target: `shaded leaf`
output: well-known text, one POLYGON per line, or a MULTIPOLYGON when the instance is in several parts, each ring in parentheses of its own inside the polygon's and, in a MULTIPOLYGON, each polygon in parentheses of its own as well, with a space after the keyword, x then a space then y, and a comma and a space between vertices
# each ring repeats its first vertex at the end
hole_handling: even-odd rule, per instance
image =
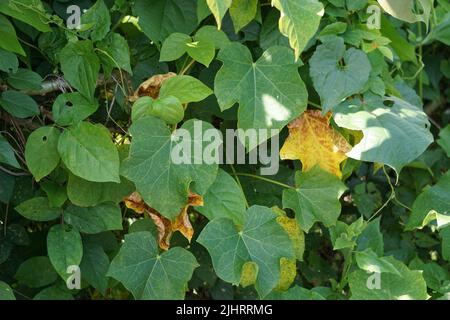
POLYGON ((295 180, 296 182, 296 190, 288 189, 283 191, 283 208, 290 208, 295 211, 297 221, 300 227, 307 233, 315 222, 321 222, 327 227, 334 226, 341 212, 341 205, 339 200, 347 187, 335 176, 327 172, 322 170, 318 167, 316 167, 307 172, 296 172, 295 180))
POLYGON ((294 259, 294 253, 291 241, 288 235, 276 220, 277 215, 268 208, 259 206, 254 206, 247 210, 246 220, 243 226, 236 226, 231 219, 219 218, 209 222, 196 241, 206 247, 212 258, 214 268, 218 276, 223 280, 237 285, 240 281, 244 264, 249 261, 254 262, 258 265, 258 272, 255 287, 260 297, 264 297, 277 286, 280 278, 280 259, 284 257, 290 259, 294 259))
POLYGON ((33 221, 50 221, 54 220, 60 216, 62 212, 60 208, 54 208, 50 207, 49 203, 47 198, 43 197, 35 197, 19 204, 15 209, 19 213, 26 218, 33 221))
POLYGON ((353 48, 346 50, 344 40, 338 37, 333 37, 327 39, 322 45, 318 46, 314 54, 310 60, 310 74, 315 88, 321 99, 323 112, 326 112, 334 108, 346 98, 361 91, 369 79, 371 68, 370 63, 366 55, 363 51, 353 48))
POLYGON ((191 279, 194 269, 199 266, 194 256, 184 248, 176 247, 159 255, 158 244, 150 232, 143 231, 125 235, 125 241, 119 252, 112 262, 107 275, 116 279, 122 283, 133 295, 135 299, 146 299, 153 300, 166 299, 179 300, 184 298, 187 285, 187 282, 191 279))
POLYGON ((75 230, 66 225, 54 225, 49 231, 47 237, 47 247, 48 255, 53 266, 62 279, 67 280, 70 275, 67 271, 69 266, 79 266, 81 262, 83 254, 83 249, 80 234, 75 230))
POLYGON ((122 230, 122 215, 119 206, 111 203, 104 203, 93 207, 85 208, 69 205, 64 212, 64 221, 68 224, 72 225, 77 231, 89 234, 94 234, 110 230, 122 230))
POLYGON ((217 164, 207 164, 199 160, 200 155, 195 152, 189 152, 181 163, 174 163, 172 153, 178 153, 187 143, 187 153, 195 144, 206 145, 206 141, 200 140, 205 129, 214 129, 211 125, 200 121, 190 120, 184 123, 178 136, 177 131, 173 134, 162 121, 150 116, 137 120, 131 127, 130 131, 133 137, 129 157, 122 164, 122 174, 135 183, 138 191, 146 203, 164 216, 172 220, 178 215, 187 202, 189 185, 193 182, 192 191, 201 195, 205 194, 216 178, 218 168, 217 164), (194 134, 194 126, 198 127, 194 134))
POLYGON ((80 122, 80 123, 64 131, 59 139, 58 148, 61 159, 67 168, 74 174, 86 180, 96 182, 120 182, 119 173, 119 155, 116 147, 113 143, 109 132, 105 127, 100 124, 91 124, 87 122, 80 122))
POLYGON ((40 127, 29 136, 25 149, 25 158, 29 169, 36 181, 40 181, 44 177, 51 173, 58 165, 60 161, 60 157, 57 149, 60 133, 58 129, 54 127, 40 127))

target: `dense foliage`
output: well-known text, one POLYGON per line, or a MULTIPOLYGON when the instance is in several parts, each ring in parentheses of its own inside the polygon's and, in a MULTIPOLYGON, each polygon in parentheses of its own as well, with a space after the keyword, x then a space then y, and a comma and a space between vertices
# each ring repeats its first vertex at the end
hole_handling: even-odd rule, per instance
MULTIPOLYGON (((81 0, 0 0, 0 299, 450 299, 450 108, 450 3, 444 0, 81 0), (262 174, 270 163, 262 158, 237 164, 200 161, 196 151, 182 155, 188 162, 176 163, 171 155, 185 140, 206 151, 212 140, 202 134, 224 132, 228 129, 280 129, 280 149, 272 148, 279 168, 273 175, 262 174)), ((270 134, 258 141, 277 147, 270 134)), ((255 148, 240 134, 247 152, 255 148)), ((226 140, 226 150, 240 147, 226 140)))

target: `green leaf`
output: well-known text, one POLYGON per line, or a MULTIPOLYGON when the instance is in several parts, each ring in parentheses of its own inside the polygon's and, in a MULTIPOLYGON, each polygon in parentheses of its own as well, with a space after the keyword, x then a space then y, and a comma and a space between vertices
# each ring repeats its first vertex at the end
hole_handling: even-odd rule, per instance
POLYGON ((181 32, 189 35, 197 26, 197 0, 154 0, 150 1, 146 0, 136 0, 133 9, 133 14, 139 17, 139 25, 147 36, 154 42, 161 42, 174 32, 181 32))
POLYGON ((386 37, 391 40, 390 44, 389 44, 402 61, 410 61, 417 64, 417 59, 415 51, 415 46, 408 42, 405 38, 401 36, 400 32, 395 29, 395 28, 386 16, 382 15, 381 18, 381 32, 382 36, 386 37))
POLYGON ((325 37, 333 35, 336 35, 344 33, 347 29, 347 24, 343 22, 333 22, 335 23, 328 24, 322 29, 318 36, 319 39, 323 39, 325 42, 325 37))
POLYGON ((12 147, 6 139, 1 135, 0 136, 0 163, 4 163, 13 167, 19 169, 21 168, 16 158, 14 149, 12 147))
POLYGON ((48 257, 40 256, 42 257, 34 257, 27 260, 21 264, 15 275, 15 279, 17 279, 21 284, 25 285, 30 288, 37 288, 46 286, 53 283, 57 280, 58 276, 51 263, 48 257))
POLYGON ((232 4, 233 0, 206 0, 207 3, 210 10, 213 14, 217 23, 219 29, 221 29, 222 21, 223 18, 228 10, 232 4))
POLYGON ((108 257, 101 246, 91 241, 83 241, 83 256, 80 267, 82 279, 87 282, 104 295, 108 287, 108 279, 106 276, 109 266, 110 262, 108 257))
POLYGON ((442 224, 438 222, 438 227, 444 227, 449 221, 444 221, 450 219, 450 170, 445 175, 444 174, 434 186, 426 188, 416 199, 413 204, 412 211, 406 226, 406 230, 412 230, 418 228, 422 228, 430 222, 430 219, 434 219, 443 220, 442 224), (429 216, 431 212, 433 216, 429 216))
POLYGON ((59 52, 59 60, 61 64, 61 69, 64 74, 64 78, 86 98, 86 99, 93 100, 98 78, 100 66, 99 60, 96 54, 95 54, 92 42, 88 40, 84 40, 76 42, 70 42, 59 52))
POLYGON ((448 125, 440 131, 439 135, 440 139, 437 140, 437 142, 444 150, 449 158, 450 158, 450 125, 448 125))
POLYGON ((16 55, 13 53, 0 49, 0 71, 6 72, 9 73, 13 73, 17 72, 19 65, 18 59, 16 55))
POLYGON ((182 57, 186 52, 186 44, 191 42, 192 40, 190 36, 182 33, 173 33, 168 37, 166 38, 162 46, 160 56, 160 61, 171 61, 176 60, 182 57))
POLYGON ((326 40, 322 45, 318 46, 314 54, 310 60, 310 72, 315 88, 321 98, 323 113, 331 110, 346 98, 362 91, 369 78, 371 67, 370 62, 366 55, 363 51, 353 48, 346 50, 344 40, 338 37, 333 37, 326 40))
POLYGON ((366 223, 361 216, 360 218, 355 221, 349 225, 341 221, 337 221, 335 225, 329 229, 331 241, 333 245, 333 249, 336 250, 349 249, 353 250, 357 243, 357 239, 362 233, 366 226, 366 223))
POLYGON ((205 147, 210 144, 202 139, 203 132, 208 129, 214 130, 211 124, 196 120, 190 120, 184 123, 178 136, 177 132, 173 134, 161 120, 150 116, 137 120, 129 129, 133 138, 129 156, 122 164, 122 175, 134 182, 139 192, 146 203, 166 217, 173 219, 178 215, 187 202, 189 185, 193 182, 193 191, 201 195, 205 194, 216 178, 218 168, 217 164, 207 164, 202 161, 202 155, 192 151, 193 145, 205 147), (181 163, 173 163, 172 152, 178 156, 182 152, 184 156, 181 163), (185 134, 190 135, 185 138, 185 134), (195 125, 196 129, 194 134, 195 125))
POLYGON ((204 205, 195 209, 210 220, 213 220, 219 218, 227 218, 232 220, 236 225, 243 225, 246 213, 245 201, 245 197, 242 190, 234 179, 227 173, 221 169, 219 169, 216 179, 203 198, 204 200, 204 205))
POLYGON ((271 9, 268 13, 264 20, 261 28, 260 39, 260 45, 262 49, 266 50, 273 46, 284 46, 289 47, 289 39, 284 36, 279 30, 278 23, 280 16, 280 12, 275 9, 271 9))
POLYGON ((66 281, 70 275, 67 271, 68 267, 73 266, 79 266, 81 262, 83 254, 83 248, 80 234, 75 230, 66 225, 54 225, 50 230, 47 236, 47 247, 48 255, 53 266, 59 275, 66 281))
POLYGON ((203 41, 196 41, 190 42, 185 44, 188 55, 208 68, 215 56, 215 48, 214 43, 207 41, 203 41))
POLYGON ((84 13, 81 18, 81 25, 93 25, 90 29, 85 32, 82 32, 82 35, 87 38, 89 36, 94 41, 98 41, 103 40, 108 33, 110 29, 111 23, 111 19, 108 8, 105 4, 103 0, 98 0, 95 4, 84 13))
POLYGON ((258 266, 258 272, 255 287, 260 297, 263 298, 278 285, 280 277, 280 258, 295 259, 295 256, 291 240, 286 232, 276 221, 277 215, 266 207, 254 206, 248 209, 244 225, 238 227, 232 220, 225 218, 217 218, 207 224, 197 240, 201 244, 207 249, 212 258, 214 269, 220 278, 235 285, 239 284, 245 262, 255 262, 258 266))
POLYGON ((47 198, 43 197, 35 197, 19 204, 15 209, 19 213, 26 218, 33 221, 51 221, 56 219, 62 214, 61 209, 55 208, 50 207, 49 203, 47 198))
POLYGON ((51 301, 60 300, 64 301, 65 300, 74 300, 73 296, 72 295, 69 290, 58 283, 58 284, 49 287, 44 289, 34 296, 33 300, 47 300, 51 301))
POLYGON ((0 14, 0 33, 2 36, 0 39, 0 48, 4 49, 4 50, 12 52, 17 53, 23 56, 27 56, 19 42, 14 28, 7 18, 0 14))
POLYGON ((298 58, 318 29, 321 18, 324 13, 324 6, 320 1, 316 0, 274 0, 273 3, 277 9, 282 13, 279 22, 279 28, 282 34, 288 37, 291 46, 295 51, 295 57, 298 58))
POLYGON ((66 187, 62 185, 51 180, 46 180, 40 183, 41 187, 45 192, 47 194, 48 200, 50 206, 55 208, 62 207, 66 201, 67 199, 67 194, 66 187))
POLYGON ((222 111, 229 109, 236 103, 240 104, 238 115, 238 127, 244 129, 281 129, 292 120, 299 116, 306 109, 307 97, 307 92, 304 84, 298 73, 293 54, 287 47, 270 47, 255 63, 248 48, 238 43, 232 43, 220 51, 218 59, 223 61, 223 66, 217 73, 215 80, 215 92, 220 107, 222 111))
POLYGON ((160 97, 153 102, 152 107, 150 114, 155 116, 159 118, 169 125, 175 125, 182 121, 184 117, 184 108, 182 104, 179 99, 173 96, 166 96, 164 97, 160 97))
POLYGON ((279 292, 273 291, 270 295, 265 298, 268 300, 292 300, 327 300, 320 293, 310 290, 301 287, 296 285, 288 290, 288 291, 283 292, 279 292))
POLYGON ((356 99, 342 105, 335 109, 334 119, 338 126, 353 130, 359 130, 363 132, 364 138, 346 155, 357 160, 382 163, 394 168, 398 174, 403 167, 420 156, 433 141, 433 137, 429 130, 429 124, 427 115, 420 108, 394 97, 384 99, 378 96, 366 95, 363 102, 357 101, 356 99), (384 103, 394 103, 391 107, 385 105, 384 103))
POLYGON ((362 9, 367 5, 368 1, 369 0, 346 0, 346 2, 347 10, 352 11, 357 11, 362 9))
POLYGON ((10 85, 16 89, 21 90, 40 90, 42 87, 42 83, 43 79, 40 75, 28 69, 18 69, 18 71, 9 75, 7 80, 10 85))
POLYGON ((440 235, 442 239, 442 254, 443 258, 447 261, 450 261, 450 227, 448 226, 447 226, 440 231, 440 235))
POLYGON ((180 300, 184 298, 187 287, 187 282, 191 279, 194 269, 198 267, 198 263, 193 255, 185 249, 178 247, 173 248, 161 254, 160 254, 156 240, 150 232, 143 231, 125 235, 125 242, 117 255, 113 260, 111 264, 107 275, 116 279, 122 283, 133 295, 135 299, 150 300, 168 299, 175 300, 180 300))
POLYGON ((37 181, 39 181, 44 177, 51 173, 58 165, 60 161, 60 157, 57 149, 60 136, 60 133, 58 129, 54 127, 41 127, 33 132, 29 137, 25 149, 25 158, 29 169, 37 181))
POLYGON ((195 42, 196 41, 202 41, 209 42, 213 43, 215 48, 217 49, 221 49, 223 48, 230 43, 230 41, 225 33, 214 26, 208 25, 205 26, 201 27, 196 33, 194 37, 195 42))
POLYGON ((39 108, 36 102, 32 98, 25 94, 17 91, 9 90, 2 93, 0 100, 0 106, 13 116, 21 119, 39 115, 39 108))
POLYGON ((106 73, 109 74, 111 73, 113 69, 119 68, 124 70, 130 74, 133 74, 130 62, 130 49, 128 43, 124 37, 117 33, 113 33, 107 37, 102 41, 97 43, 96 45, 98 49, 102 50, 109 55, 105 55, 101 50, 99 53, 100 60, 106 73))
POLYGON ((86 98, 81 94, 77 92, 72 93, 66 93, 58 95, 58 96, 53 104, 52 111, 53 117, 55 121, 58 125, 64 126, 75 125, 88 117, 95 112, 98 108, 98 103, 96 100, 92 101, 86 98))
POLYGON ((380 273, 380 288, 372 287, 367 285, 372 283, 370 278, 374 274, 361 270, 357 270, 349 274, 349 282, 351 294, 351 299, 356 300, 423 300, 428 299, 427 287, 421 271, 412 271, 401 262, 391 257, 386 257, 385 260, 390 263, 393 267, 397 269, 398 274, 390 273, 380 273))
POLYGON ((16 300, 13 291, 9 285, 2 281, 0 281, 0 301, 12 300, 16 300))
POLYGON ((0 12, 10 16, 23 22, 30 25, 39 31, 43 32, 47 32, 51 31, 50 26, 42 16, 46 16, 46 11, 41 1, 39 0, 15 0, 13 5, 11 1, 2 1, 0 4, 0 12))
POLYGON ((122 178, 120 183, 109 182, 103 183, 87 181, 72 174, 69 174, 67 186, 67 192, 69 200, 74 204, 81 207, 89 207, 97 205, 104 202, 108 202, 119 203, 127 196, 131 194, 135 189, 133 184, 124 178, 122 178))
MULTIPOLYGON (((0 201, 4 203, 8 203, 13 195, 15 184, 15 178, 11 175, 8 174, 2 171, 0 171, 0 201)), ((0 146, 1 144, 1 135, 0 137, 0 146)))
POLYGON ((383 257, 378 257, 377 254, 370 249, 366 249, 366 250, 355 253, 356 262, 359 268, 368 272, 374 273, 392 273, 401 276, 401 275, 397 269, 387 258, 383 257))
POLYGON ((382 256, 384 253, 384 245, 383 236, 380 230, 380 217, 368 222, 362 233, 358 237, 356 241, 357 243, 357 251, 363 251, 367 249, 370 249, 375 252, 378 256, 382 256))
POLYGON ((295 211, 297 221, 302 229, 306 232, 313 226, 314 222, 321 222, 327 227, 335 225, 341 211, 341 206, 339 199, 347 188, 336 176, 325 171, 316 166, 315 168, 307 172, 296 172, 295 180, 296 184, 296 190, 287 189, 283 193, 283 207, 291 209, 295 211))
POLYGON ((85 208, 69 205, 64 212, 64 221, 68 224, 72 225, 75 229, 82 233, 93 234, 111 230, 122 230, 122 216, 121 211, 118 205, 111 203, 104 203, 93 207, 85 208))
POLYGON ((184 104, 186 103, 197 102, 201 101, 205 99, 213 93, 211 89, 204 84, 199 80, 193 77, 185 75, 172 77, 164 81, 161 88, 159 96, 161 98, 171 96, 178 98, 179 101, 184 104))
POLYGON ((94 125, 86 122, 80 122, 79 124, 64 131, 59 140, 58 148, 62 161, 72 173, 86 180, 96 182, 120 182, 119 173, 119 156, 117 148, 113 143, 109 132, 105 127, 99 124, 94 125))
POLYGON ((173 33, 165 40, 161 49, 160 61, 171 61, 176 60, 180 58, 187 52, 190 57, 208 67, 211 62, 214 58, 215 54, 215 47, 213 42, 202 40, 193 41, 191 37, 185 34, 179 33, 173 33))
POLYGON ((255 17, 257 13, 258 5, 258 0, 234 0, 231 5, 229 9, 230 16, 234 25, 234 29, 236 33, 251 22, 255 17))
POLYGON ((450 46, 450 12, 447 12, 445 18, 434 27, 425 39, 423 42, 427 44, 435 40, 439 41, 447 45, 448 46, 450 46))

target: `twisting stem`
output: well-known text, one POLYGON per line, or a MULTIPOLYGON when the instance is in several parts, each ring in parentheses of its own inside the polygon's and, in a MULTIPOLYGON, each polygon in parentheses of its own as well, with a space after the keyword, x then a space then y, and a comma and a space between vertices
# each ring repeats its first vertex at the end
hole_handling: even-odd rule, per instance
POLYGON ((243 176, 250 177, 256 179, 257 179, 270 183, 289 189, 296 190, 296 188, 294 187, 280 182, 270 179, 255 175, 246 173, 234 173, 235 176, 243 176))
POLYGON ((230 164, 230 166, 234 176, 235 176, 236 181, 241 189, 244 196, 244 197, 246 208, 249 208, 249 204, 246 198, 245 193, 239 178, 233 165, 234 164, 230 164))

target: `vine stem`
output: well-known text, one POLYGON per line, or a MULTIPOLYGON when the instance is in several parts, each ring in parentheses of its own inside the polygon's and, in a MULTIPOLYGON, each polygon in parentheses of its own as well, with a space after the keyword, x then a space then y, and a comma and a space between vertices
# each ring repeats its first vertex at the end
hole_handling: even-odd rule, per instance
POLYGON ((392 201, 396 202, 397 204, 410 211, 412 211, 412 209, 407 206, 397 199, 395 190, 394 186, 391 181, 391 179, 389 175, 386 170, 385 166, 383 164, 383 171, 385 175, 389 185, 391 192, 389 197, 383 205, 368 219, 368 223, 369 222, 375 218, 388 204, 392 201))
POLYGON ((195 60, 192 59, 189 63, 190 64, 188 64, 181 70, 179 75, 183 75, 186 74, 187 71, 195 64, 195 60))
MULTIPOLYGON (((423 52, 422 43, 422 26, 421 22, 419 22, 418 27, 419 37, 421 41, 419 44, 419 53, 420 61, 422 61, 423 52)), ((423 101, 423 72, 422 69, 419 75, 419 95, 422 101, 423 101)))
POLYGON ((308 104, 317 108, 321 109, 322 107, 320 105, 308 100, 308 104))
POLYGON ((295 190, 298 190, 294 187, 277 181, 259 176, 251 174, 245 173, 234 173, 235 176, 241 176, 250 177, 256 179, 257 179, 280 186, 284 188, 295 190))
POLYGON ((246 198, 245 193, 239 178, 233 165, 234 164, 230 164, 231 169, 236 179, 236 181, 241 189, 244 196, 245 204, 246 208, 249 208, 249 204, 246 198))
POLYGON ((10 175, 18 177, 21 176, 29 176, 30 174, 26 172, 14 172, 7 169, 1 166, 0 165, 0 170, 10 175))

